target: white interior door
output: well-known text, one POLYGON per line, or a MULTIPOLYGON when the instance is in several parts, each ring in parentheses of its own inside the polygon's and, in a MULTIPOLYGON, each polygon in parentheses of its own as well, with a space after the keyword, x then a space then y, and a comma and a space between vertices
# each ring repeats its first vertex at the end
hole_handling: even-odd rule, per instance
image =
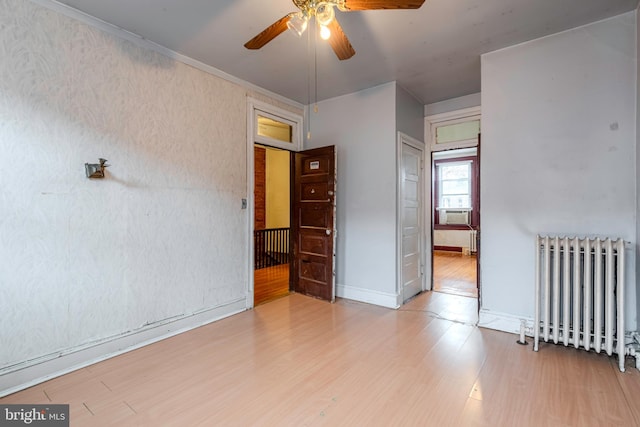
POLYGON ((418 144, 409 142, 406 136, 401 136, 399 154, 399 227, 399 275, 402 300, 405 301, 423 290, 424 230, 423 199, 423 149, 418 144))

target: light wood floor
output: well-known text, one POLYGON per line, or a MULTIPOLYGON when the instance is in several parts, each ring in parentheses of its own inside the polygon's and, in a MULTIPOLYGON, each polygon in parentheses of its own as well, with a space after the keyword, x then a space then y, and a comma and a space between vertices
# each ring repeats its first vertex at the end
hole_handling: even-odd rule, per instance
POLYGON ((553 345, 542 345, 539 352, 517 344, 515 335, 478 328, 462 320, 451 321, 435 315, 442 306, 448 306, 447 295, 427 291, 397 311, 342 299, 333 304, 294 294, 245 312, 55 379, 0 400, 0 403, 70 403, 72 426, 523 426, 640 426, 640 373, 629 365, 627 373, 619 373, 612 358, 553 345))
POLYGON ((446 293, 477 298, 477 260, 475 255, 464 255, 460 252, 434 251, 433 256, 434 285, 433 290, 446 293))
POLYGON ((264 268, 254 271, 254 306, 262 304, 289 294, 289 264, 264 268))

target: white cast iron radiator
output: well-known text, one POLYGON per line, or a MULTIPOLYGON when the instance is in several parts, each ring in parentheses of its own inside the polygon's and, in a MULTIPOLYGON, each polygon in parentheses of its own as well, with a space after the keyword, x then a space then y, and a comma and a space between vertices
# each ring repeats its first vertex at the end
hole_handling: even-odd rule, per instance
POLYGON ((625 267, 624 244, 623 239, 590 239, 550 237, 536 236, 536 258, 534 347, 537 352, 540 339, 567 346, 571 345, 598 352, 605 351, 610 357, 614 352, 618 355, 620 372, 624 372, 625 347, 624 342, 624 271, 625 267))
POLYGON ((470 253, 472 254, 477 253, 477 230, 471 230, 470 233, 470 253))

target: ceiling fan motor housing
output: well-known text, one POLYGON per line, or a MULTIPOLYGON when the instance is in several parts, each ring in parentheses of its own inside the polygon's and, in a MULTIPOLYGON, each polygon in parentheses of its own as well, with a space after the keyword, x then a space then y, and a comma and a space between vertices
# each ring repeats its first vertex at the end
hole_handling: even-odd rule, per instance
POLYGON ((345 0, 322 1, 312 0, 292 0, 296 7, 300 9, 304 13, 308 16, 324 14, 325 13, 329 13, 333 14, 333 6, 337 6, 341 10, 347 10, 344 6, 345 0))

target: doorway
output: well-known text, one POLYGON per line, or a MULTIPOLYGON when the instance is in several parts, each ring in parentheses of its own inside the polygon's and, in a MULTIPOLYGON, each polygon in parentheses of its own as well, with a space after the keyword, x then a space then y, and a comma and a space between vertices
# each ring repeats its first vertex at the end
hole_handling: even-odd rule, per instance
POLYGON ((479 185, 479 166, 478 147, 471 148, 432 152, 433 224, 432 228, 433 238, 433 291, 446 294, 478 299, 478 277, 479 185))
POLYGON ((335 272, 334 268, 336 225, 335 219, 336 207, 335 185, 336 151, 334 145, 302 151, 302 116, 248 97, 247 110, 247 199, 242 199, 242 207, 248 209, 247 260, 248 273, 246 298, 247 308, 287 294, 291 291, 330 301, 335 299, 335 272), (282 153, 280 163, 272 171, 281 175, 282 180, 288 179, 289 187, 275 191, 283 200, 285 193, 290 203, 281 203, 277 209, 280 220, 274 224, 271 219, 268 194, 272 175, 268 163, 271 153, 282 153), (273 292, 268 291, 264 299, 259 295, 263 293, 256 284, 256 280, 273 285, 277 283, 273 292), (257 171, 261 157, 264 148, 264 174, 257 171), (256 275, 256 270, 281 266, 267 271, 276 273, 256 275), (285 274, 288 287, 284 290, 285 274), (263 198, 258 194, 261 190, 264 194, 263 198), (277 231, 283 235, 273 234, 277 231))
POLYGON ((336 225, 335 220, 335 146, 330 146, 296 152, 255 144, 253 155, 253 216, 254 220, 253 229, 253 307, 287 295, 292 291, 333 302, 335 298, 335 273, 334 269, 336 225))
POLYGON ((290 171, 291 155, 289 151, 255 143, 254 148, 254 275, 254 307, 289 294, 290 288, 290 235, 291 175, 290 171))

